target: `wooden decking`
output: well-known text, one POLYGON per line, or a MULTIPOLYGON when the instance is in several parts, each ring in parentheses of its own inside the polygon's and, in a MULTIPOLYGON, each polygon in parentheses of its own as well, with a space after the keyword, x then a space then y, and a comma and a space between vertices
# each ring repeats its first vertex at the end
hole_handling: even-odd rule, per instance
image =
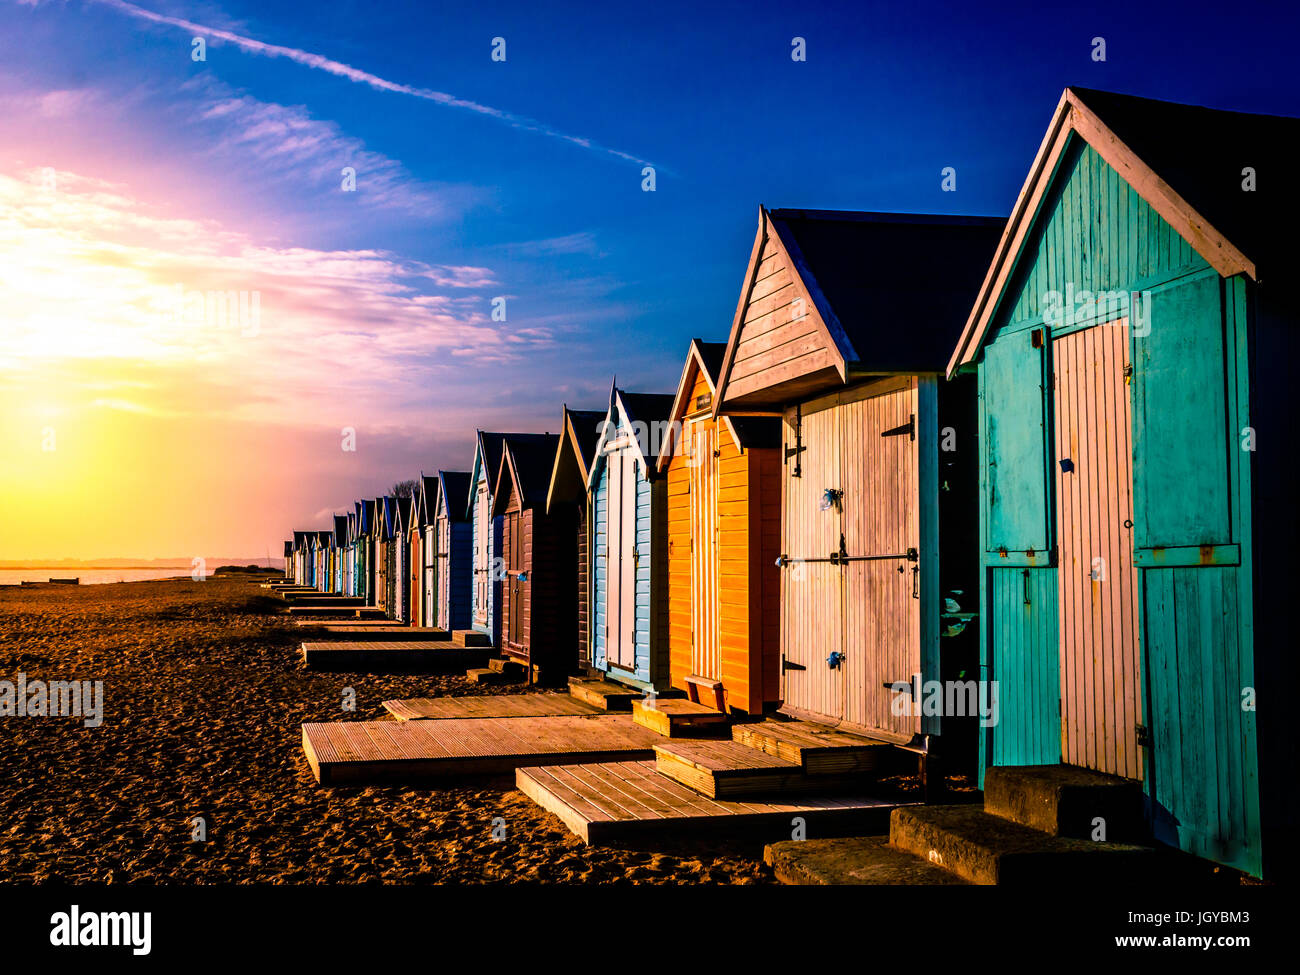
POLYGON ((749 830, 775 840, 791 839, 795 817, 803 819, 808 836, 838 835, 845 832, 880 833, 887 831, 889 813, 898 803, 865 796, 802 798, 797 801, 759 802, 710 799, 657 772, 653 761, 627 761, 518 768, 516 786, 544 809, 557 815, 573 833, 589 844, 609 843, 655 836, 697 837, 713 828, 730 837, 749 830))
POLYGON ((304 642, 301 647, 304 660, 310 668, 329 669, 385 668, 389 669, 410 668, 463 669, 482 664, 489 651, 483 648, 468 648, 446 641, 431 641, 369 639, 356 641, 304 642))
POLYGON ((563 716, 403 721, 359 721, 303 724, 303 749, 317 781, 324 785, 430 781, 451 776, 504 774, 523 766, 621 761, 651 758, 658 737, 623 715, 563 716))
POLYGON ((397 720, 522 717, 535 717, 565 715, 573 716, 603 714, 601 710, 563 694, 530 693, 486 696, 426 698, 384 701, 383 705, 397 720))

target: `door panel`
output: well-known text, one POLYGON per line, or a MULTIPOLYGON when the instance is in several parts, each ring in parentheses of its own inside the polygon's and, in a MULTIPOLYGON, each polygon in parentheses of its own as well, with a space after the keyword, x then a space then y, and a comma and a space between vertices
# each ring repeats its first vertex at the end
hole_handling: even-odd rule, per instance
POLYGON ((620 636, 615 663, 632 672, 636 667, 636 612, 637 590, 636 578, 638 562, 637 553, 637 529, 638 479, 635 455, 627 448, 622 449, 621 476, 622 483, 620 496, 622 552, 620 570, 620 597, 619 610, 621 618, 620 636))
POLYGON ((1053 341, 1054 374, 1057 535, 1059 550, 1059 603, 1062 758, 1065 762, 1137 780, 1144 776, 1135 727, 1142 722, 1137 580, 1133 560, 1131 405, 1124 374, 1129 346, 1126 320, 1072 332, 1053 341))
POLYGON ((622 453, 614 450, 606 458, 606 584, 606 666, 618 664, 621 660, 621 634, 623 617, 620 608, 622 593, 623 510, 622 497, 623 492, 622 453))
POLYGON ((476 497, 474 532, 475 538, 475 560, 474 619, 478 625, 488 625, 488 599, 491 581, 492 523, 489 511, 487 486, 481 482, 478 486, 476 497))
POLYGON ((787 706, 834 718, 844 715, 844 667, 831 668, 826 661, 832 652, 842 651, 843 613, 842 574, 838 565, 827 561, 831 552, 838 552, 842 521, 838 507, 821 508, 826 489, 840 489, 840 448, 839 411, 833 407, 801 415, 794 409, 787 410, 784 422, 784 447, 800 451, 787 458, 783 478, 782 530, 784 555, 789 561, 782 569, 782 613, 783 697, 787 706))
POLYGON ((842 567, 844 596, 845 720, 902 737, 920 733, 920 714, 893 715, 894 693, 885 685, 911 681, 920 671, 920 562, 906 557, 909 550, 919 550, 918 441, 915 437, 918 393, 913 379, 906 385, 840 405, 842 514, 844 549, 848 560, 842 567))
POLYGON ((712 421, 688 421, 690 477, 689 492, 690 517, 692 641, 692 673, 712 680, 721 678, 719 655, 719 577, 717 524, 718 512, 718 459, 716 455, 716 429, 712 421))

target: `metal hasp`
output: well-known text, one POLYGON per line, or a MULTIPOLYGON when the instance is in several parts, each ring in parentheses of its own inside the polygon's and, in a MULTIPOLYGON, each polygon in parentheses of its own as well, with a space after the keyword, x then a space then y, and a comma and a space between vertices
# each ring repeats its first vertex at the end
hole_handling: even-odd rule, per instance
POLYGON ((795 457, 795 464, 790 476, 801 477, 801 462, 800 455, 807 449, 802 443, 802 404, 796 407, 795 418, 795 447, 784 447, 784 462, 787 466, 791 457, 795 457))
POLYGON ((840 651, 832 651, 827 658, 827 666, 831 669, 839 669, 845 658, 845 654, 840 651))

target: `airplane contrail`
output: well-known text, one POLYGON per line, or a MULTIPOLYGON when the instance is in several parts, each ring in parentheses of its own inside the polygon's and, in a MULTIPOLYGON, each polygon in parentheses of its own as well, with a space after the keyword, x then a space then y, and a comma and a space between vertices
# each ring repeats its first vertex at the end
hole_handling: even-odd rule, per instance
POLYGON ((270 57, 281 58, 383 91, 397 93, 472 112, 489 117, 520 130, 533 132, 564 141, 595 152, 606 154, 644 166, 654 166, 651 162, 629 153, 601 145, 589 139, 564 133, 535 120, 443 92, 392 81, 321 55, 289 47, 264 42, 227 31, 156 13, 124 0, 91 0, 135 18, 174 27, 231 43, 248 52, 270 57))

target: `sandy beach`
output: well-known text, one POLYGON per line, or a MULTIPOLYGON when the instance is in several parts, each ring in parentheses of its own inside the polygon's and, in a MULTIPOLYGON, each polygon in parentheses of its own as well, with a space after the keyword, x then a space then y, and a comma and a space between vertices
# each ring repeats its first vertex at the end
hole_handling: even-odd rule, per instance
POLYGON ((458 675, 379 676, 309 672, 298 659, 301 632, 277 612, 284 605, 245 580, 216 577, 205 582, 163 581, 0 590, 0 680, 103 680, 104 724, 92 729, 73 717, 0 717, 0 882, 141 883, 497 883, 501 882, 772 883, 758 848, 610 850, 585 847, 555 819, 504 782, 443 788, 321 789, 313 780, 299 744, 301 722, 386 717, 381 701, 396 697, 509 693, 511 688, 479 688, 458 675), (208 842, 191 842, 192 818, 205 818, 208 842), (507 840, 492 841, 491 820, 499 815, 507 822, 507 840), (349 685, 356 690, 356 711, 342 711, 342 690, 349 685))

